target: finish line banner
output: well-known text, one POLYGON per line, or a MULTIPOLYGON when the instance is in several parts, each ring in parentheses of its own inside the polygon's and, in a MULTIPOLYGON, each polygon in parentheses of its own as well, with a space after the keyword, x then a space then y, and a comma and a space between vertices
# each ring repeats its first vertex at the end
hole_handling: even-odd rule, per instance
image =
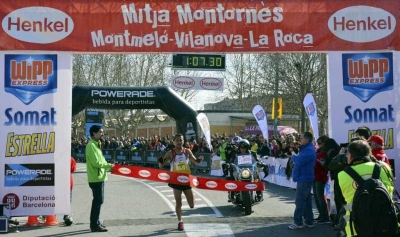
POLYGON ((264 182, 242 182, 238 181, 208 178, 199 177, 191 175, 171 172, 166 170, 148 168, 148 167, 133 166, 119 165, 115 165, 113 169, 112 174, 135 178, 150 180, 160 182, 183 185, 187 185, 194 188, 211 190, 220 191, 261 191, 265 190, 264 182))
POLYGON ((44 50, 86 52, 119 52, 123 53, 134 52, 140 53, 191 52, 195 53, 204 52, 252 52, 327 51, 400 49, 400 28, 396 25, 400 15, 400 1, 394 0, 358 0, 336 1, 333 5, 330 0, 300 1, 287 0, 263 1, 238 0, 222 1, 200 1, 194 0, 180 1, 148 1, 138 0, 132 1, 118 0, 108 1, 100 0, 96 1, 80 0, 69 1, 61 0, 44 1, 40 0, 21 0, 17 1, 3 1, 0 10, 1 25, 0 30, 1 39, 0 50, 44 50))

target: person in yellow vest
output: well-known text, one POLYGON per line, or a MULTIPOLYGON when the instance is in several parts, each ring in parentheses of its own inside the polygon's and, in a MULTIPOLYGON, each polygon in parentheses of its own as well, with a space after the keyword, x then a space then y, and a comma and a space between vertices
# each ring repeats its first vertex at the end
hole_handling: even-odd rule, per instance
MULTIPOLYGON (((371 158, 371 148, 368 143, 364 140, 357 140, 350 143, 347 148, 347 162, 355 172, 356 171, 364 180, 371 178, 374 168, 376 163, 371 158)), ((351 234, 350 219, 350 211, 352 210, 353 200, 354 196, 356 192, 357 184, 345 171, 341 171, 338 175, 339 186, 342 191, 344 197, 347 204, 343 207, 346 209, 346 213, 343 218, 346 222, 345 231, 347 236, 358 236, 353 225, 352 227, 353 231, 353 235, 351 234)), ((380 179, 385 186, 391 198, 392 198, 394 187, 388 175, 393 178, 390 167, 384 162, 379 162, 380 167, 381 165, 380 179)))
MULTIPOLYGON (((195 158, 191 150, 183 147, 184 138, 182 134, 176 134, 173 139, 175 147, 171 150, 167 152, 165 156, 159 163, 159 168, 163 168, 164 164, 168 161, 170 161, 171 172, 175 172, 179 173, 190 174, 189 160, 195 164, 199 164, 202 160, 201 158, 195 158)), ((194 196, 191 187, 187 185, 168 184, 173 190, 174 195, 176 203, 175 211, 179 222, 178 225, 178 230, 184 230, 184 227, 182 219, 182 191, 185 195, 190 208, 194 208, 194 196)))

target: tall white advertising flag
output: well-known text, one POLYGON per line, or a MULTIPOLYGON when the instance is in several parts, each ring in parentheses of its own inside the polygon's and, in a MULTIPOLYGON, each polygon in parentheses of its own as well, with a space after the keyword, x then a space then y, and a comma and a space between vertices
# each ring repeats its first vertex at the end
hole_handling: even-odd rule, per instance
POLYGON ((262 106, 258 105, 257 105, 253 108, 252 112, 259 125, 260 129, 262 132, 264 139, 268 139, 269 138, 268 134, 268 130, 267 117, 262 106))
POLYGON ((196 118, 199 124, 206 139, 210 149, 212 148, 211 141, 211 134, 209 122, 207 116, 203 113, 199 113, 196 118))
POLYGON ((311 93, 308 93, 305 97, 303 101, 303 104, 305 108, 307 114, 310 121, 311 127, 312 127, 315 140, 317 140, 319 136, 318 119, 317 107, 315 103, 315 101, 311 93))

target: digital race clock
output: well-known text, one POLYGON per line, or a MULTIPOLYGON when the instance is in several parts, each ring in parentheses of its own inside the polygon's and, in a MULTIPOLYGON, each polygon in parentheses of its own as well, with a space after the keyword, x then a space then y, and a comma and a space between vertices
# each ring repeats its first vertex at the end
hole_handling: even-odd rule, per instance
POLYGON ((173 54, 172 67, 172 69, 187 70, 207 70, 224 71, 225 69, 225 55, 198 54, 173 54))

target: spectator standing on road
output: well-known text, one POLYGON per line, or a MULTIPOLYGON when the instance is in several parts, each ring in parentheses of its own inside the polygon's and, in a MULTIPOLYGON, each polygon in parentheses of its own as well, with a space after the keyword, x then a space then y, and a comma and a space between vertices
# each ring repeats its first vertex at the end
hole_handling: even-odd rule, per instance
POLYGON ((99 219, 101 207, 104 201, 104 183, 107 179, 107 175, 106 171, 111 171, 114 165, 107 163, 102 153, 100 141, 103 135, 103 129, 97 125, 93 125, 90 129, 90 134, 91 138, 89 142, 86 147, 86 160, 88 180, 89 186, 92 191, 93 197, 90 216, 90 227, 92 232, 107 232, 108 230, 101 224, 99 219))
MULTIPOLYGON (((293 181, 297 183, 295 203, 296 207, 294 213, 294 224, 289 225, 288 228, 294 230, 303 228, 305 224, 305 226, 310 228, 314 227, 314 222, 313 218, 312 205, 311 189, 313 185, 314 177, 314 168, 316 160, 316 154, 313 143, 313 135, 309 132, 305 132, 300 139, 301 144, 300 151, 298 155, 291 155, 294 166, 292 174, 293 181), (303 217, 305 221, 303 226, 303 217)), ((289 150, 292 152, 292 149, 289 150)))
POLYGON ((324 146, 325 141, 326 141, 330 138, 324 134, 317 139, 318 148, 317 153, 317 157, 314 169, 315 177, 313 188, 314 197, 315 203, 319 213, 319 216, 315 219, 318 224, 330 224, 328 209, 327 202, 324 195, 325 187, 328 180, 328 170, 324 167, 325 161, 326 163, 327 152, 324 146))
MULTIPOLYGON (((196 165, 200 163, 202 159, 198 158, 196 159, 190 149, 184 148, 183 145, 184 139, 182 134, 176 134, 173 139, 175 147, 171 150, 166 153, 165 157, 159 160, 159 168, 163 168, 164 164, 168 161, 170 161, 171 172, 175 172, 179 173, 190 174, 189 160, 196 164, 196 165)), ((178 230, 184 230, 184 227, 182 217, 182 191, 186 197, 188 203, 191 209, 194 207, 194 197, 193 192, 190 186, 186 185, 169 184, 167 185, 173 189, 176 205, 175 209, 178 221, 178 230)))

